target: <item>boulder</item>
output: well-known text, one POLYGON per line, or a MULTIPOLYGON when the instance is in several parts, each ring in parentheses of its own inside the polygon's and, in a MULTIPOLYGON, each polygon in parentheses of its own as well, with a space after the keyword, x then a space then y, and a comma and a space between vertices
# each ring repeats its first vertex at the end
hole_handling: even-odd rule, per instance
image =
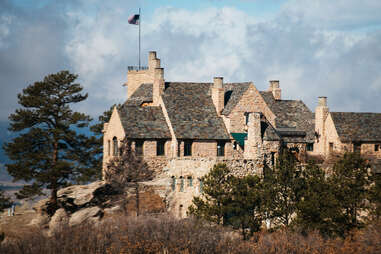
POLYGON ((106 183, 103 181, 99 181, 86 185, 75 185, 64 188, 58 191, 57 195, 58 205, 73 213, 80 209, 85 207, 96 206, 102 206, 102 203, 110 199, 110 197, 119 193, 111 185, 106 183))
POLYGON ((103 216, 103 211, 98 207, 91 207, 87 208, 84 208, 72 214, 69 221, 69 225, 71 226, 75 226, 85 222, 98 222, 103 216))
POLYGON ((59 208, 52 217, 49 223, 49 226, 50 232, 54 232, 63 227, 66 226, 69 220, 68 214, 66 212, 63 208, 59 208))

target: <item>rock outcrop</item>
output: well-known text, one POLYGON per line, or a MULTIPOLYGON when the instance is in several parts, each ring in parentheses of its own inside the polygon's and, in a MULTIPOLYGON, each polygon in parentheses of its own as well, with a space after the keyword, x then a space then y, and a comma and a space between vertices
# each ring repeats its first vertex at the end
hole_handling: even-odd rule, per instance
MULTIPOLYGON (((48 212, 52 209, 49 199, 45 199, 38 202, 34 208, 37 214, 36 218, 31 221, 30 225, 36 225, 49 230, 48 233, 52 233, 58 229, 65 226, 76 226, 82 223, 97 223, 105 216, 111 216, 117 213, 125 212, 128 215, 136 215, 136 207, 135 188, 127 186, 123 191, 117 189, 103 181, 99 181, 86 185, 75 185, 59 190, 57 194, 57 203, 58 209, 52 214, 48 212)), ((139 208, 140 214, 155 213, 160 213, 165 211, 165 203, 162 197, 155 193, 153 186, 146 185, 143 183, 139 185, 139 208)))

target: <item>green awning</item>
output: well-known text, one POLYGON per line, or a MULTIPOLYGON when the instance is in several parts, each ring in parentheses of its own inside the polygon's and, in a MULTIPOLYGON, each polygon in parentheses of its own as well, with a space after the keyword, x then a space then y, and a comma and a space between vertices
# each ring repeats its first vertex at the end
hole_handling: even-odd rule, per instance
POLYGON ((244 147, 245 140, 247 137, 247 133, 231 133, 232 137, 236 140, 241 147, 244 147))

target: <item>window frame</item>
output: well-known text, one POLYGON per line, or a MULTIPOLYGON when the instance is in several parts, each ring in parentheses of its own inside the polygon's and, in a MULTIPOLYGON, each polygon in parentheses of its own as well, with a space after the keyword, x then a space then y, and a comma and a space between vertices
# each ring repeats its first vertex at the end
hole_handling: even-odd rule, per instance
POLYGON ((225 147, 226 141, 217 141, 217 157, 225 157, 225 147))
POLYGON ((143 156, 144 152, 144 140, 136 140, 135 143, 135 154, 138 156, 143 156))
POLYGON ((165 145, 166 141, 164 140, 157 140, 156 143, 156 156, 165 156, 165 145))
POLYGON ((188 140, 184 141, 184 157, 187 156, 192 156, 192 149, 193 141, 191 140, 188 140))
POLYGON ((115 135, 113 138, 113 156, 118 156, 118 150, 119 150, 117 137, 115 135))

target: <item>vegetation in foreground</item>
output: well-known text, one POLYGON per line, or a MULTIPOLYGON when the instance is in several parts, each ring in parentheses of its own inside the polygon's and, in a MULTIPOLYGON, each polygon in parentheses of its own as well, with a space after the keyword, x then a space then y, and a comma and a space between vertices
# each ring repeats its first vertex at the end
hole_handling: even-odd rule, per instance
POLYGON ((46 236, 40 229, 36 228, 20 235, 9 235, 0 246, 0 253, 47 254, 73 253, 77 254, 86 253, 197 253, 275 253, 279 254, 288 253, 328 253, 370 253, 381 253, 381 223, 376 223, 360 230, 352 231, 348 238, 326 239, 316 232, 303 235, 283 228, 275 232, 259 232, 249 240, 243 240, 228 228, 215 224, 203 223, 199 220, 189 219, 177 220, 166 216, 156 218, 115 216, 104 220, 101 225, 83 225, 71 228, 67 227, 60 229, 50 236, 46 236))

